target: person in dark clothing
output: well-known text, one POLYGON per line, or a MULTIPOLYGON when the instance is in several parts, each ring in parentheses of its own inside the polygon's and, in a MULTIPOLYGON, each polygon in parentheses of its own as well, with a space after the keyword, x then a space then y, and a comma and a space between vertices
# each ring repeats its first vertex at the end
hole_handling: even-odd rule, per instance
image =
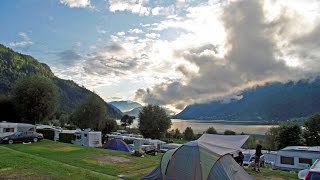
POLYGON ((243 164, 244 156, 242 152, 240 151, 238 154, 238 159, 237 163, 241 166, 243 166, 243 164))
POLYGON ((238 156, 234 157, 235 161, 241 166, 243 165, 243 161, 244 157, 243 153, 240 151, 238 154, 238 156))
POLYGON ((257 170, 259 173, 260 169, 260 158, 262 154, 262 146, 258 140, 257 142, 256 150, 255 155, 254 171, 255 170, 257 170))

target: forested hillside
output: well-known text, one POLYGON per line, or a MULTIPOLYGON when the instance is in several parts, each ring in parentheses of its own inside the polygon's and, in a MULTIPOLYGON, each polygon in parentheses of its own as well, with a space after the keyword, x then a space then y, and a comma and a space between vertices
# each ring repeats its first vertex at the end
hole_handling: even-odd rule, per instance
MULTIPOLYGON (((59 94, 59 111, 63 111, 70 112, 76 108, 79 103, 86 99, 87 96, 92 92, 83 87, 79 86, 75 82, 68 80, 64 80, 57 77, 53 74, 48 65, 39 62, 31 56, 18 53, 0 44, 0 95, 10 95, 11 91, 18 80, 28 75, 35 74, 51 78, 58 88, 59 94)), ((106 103, 107 113, 109 117, 114 118, 122 118, 122 112, 118 109, 111 105, 106 103)))
POLYGON ((196 104, 188 106, 175 117, 182 119, 206 119, 229 120, 253 120, 282 121, 294 118, 303 118, 320 111, 320 78, 312 81, 300 81, 296 83, 292 82, 284 84, 278 83, 274 83, 248 90, 242 93, 242 99, 238 100, 233 100, 229 103, 217 101, 204 104, 196 104))

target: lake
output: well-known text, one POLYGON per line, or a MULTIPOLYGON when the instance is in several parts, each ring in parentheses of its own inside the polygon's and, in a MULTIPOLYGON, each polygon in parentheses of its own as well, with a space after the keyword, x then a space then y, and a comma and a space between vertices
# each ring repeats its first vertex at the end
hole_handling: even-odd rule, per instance
POLYGON ((210 127, 214 127, 218 132, 219 133, 223 133, 226 129, 234 131, 239 134, 243 132, 246 134, 259 134, 263 135, 267 132, 269 128, 277 126, 278 125, 258 124, 257 122, 249 121, 237 121, 229 122, 231 121, 207 120, 190 120, 172 119, 172 124, 171 129, 175 129, 178 128, 182 133, 187 127, 191 127, 193 129, 194 133, 203 133, 207 129, 210 127))
MULTIPOLYGON (((218 133, 222 133, 226 130, 228 129, 234 131, 239 134, 243 132, 247 134, 258 134, 263 135, 267 132, 269 128, 277 126, 278 125, 275 125, 263 124, 252 121, 235 121, 229 122, 231 121, 215 120, 188 120, 176 119, 172 119, 172 124, 171 129, 175 129, 178 128, 182 133, 188 127, 192 128, 195 134, 198 133, 202 133, 205 131, 210 127, 214 127, 218 132, 218 133)), ((138 125, 138 121, 134 119, 133 125, 132 123, 131 127, 137 127, 138 125)), ((120 123, 120 121, 117 122, 120 123)))

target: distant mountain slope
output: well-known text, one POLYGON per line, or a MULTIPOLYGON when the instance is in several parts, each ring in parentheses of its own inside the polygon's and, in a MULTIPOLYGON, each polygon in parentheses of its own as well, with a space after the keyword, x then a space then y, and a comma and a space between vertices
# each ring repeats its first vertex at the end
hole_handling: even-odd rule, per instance
POLYGON ((300 81, 296 83, 291 82, 284 84, 278 83, 274 83, 248 90, 242 93, 242 99, 238 101, 234 100, 229 103, 217 102, 218 101, 205 104, 196 104, 188 106, 181 112, 175 116, 175 118, 184 119, 208 119, 231 120, 269 120, 280 121, 292 118, 298 118, 305 117, 320 111, 320 80, 319 78, 312 82, 300 81))
POLYGON ((137 107, 129 111, 123 112, 123 114, 129 114, 127 115, 138 117, 138 116, 140 112, 143 108, 142 105, 141 107, 137 107))
MULTIPOLYGON (((133 109, 129 111, 123 112, 123 114, 129 114, 127 115, 138 117, 138 116, 140 112, 143 108, 142 106, 140 107, 138 107, 133 109)), ((168 116, 171 116, 175 113, 169 109, 165 108, 164 109, 168 116)))
POLYGON ((113 101, 108 103, 111 104, 119 109, 123 112, 125 112, 133 110, 133 109, 142 107, 142 105, 136 102, 130 101, 113 101))
MULTIPOLYGON (((0 94, 5 95, 9 95, 14 85, 17 80, 26 76, 30 74, 36 74, 45 76, 51 78, 57 86, 59 90, 60 100, 59 99, 60 108, 64 110, 70 111, 77 107, 77 105, 87 97, 92 92, 83 87, 81 87, 72 81, 68 80, 64 80, 57 77, 53 74, 48 65, 39 62, 31 56, 18 53, 0 44, 0 94)), ((111 105, 106 103, 107 111, 109 117, 114 118, 121 118, 122 114, 120 110, 115 107, 111 105)))

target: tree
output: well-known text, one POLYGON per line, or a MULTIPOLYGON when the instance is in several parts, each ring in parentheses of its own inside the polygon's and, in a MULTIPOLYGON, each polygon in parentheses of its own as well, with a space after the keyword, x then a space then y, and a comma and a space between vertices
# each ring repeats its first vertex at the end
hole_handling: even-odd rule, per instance
POLYGON ((106 104, 103 99, 97 95, 93 93, 83 102, 79 105, 71 115, 70 120, 72 123, 82 129, 90 128, 96 130, 101 130, 105 124, 106 116, 106 104))
POLYGON ((217 134, 217 132, 215 128, 213 127, 209 127, 206 131, 207 134, 217 134))
POLYGON ((125 114, 121 119, 121 126, 122 126, 126 128, 126 127, 131 125, 132 124, 134 119, 135 119, 135 116, 130 116, 127 114, 125 114))
POLYGON ((159 138, 163 137, 166 132, 171 126, 171 120, 167 115, 164 109, 157 105, 148 105, 144 107, 143 107, 139 114, 139 122, 138 127, 142 135, 147 138, 159 139, 159 138))
POLYGON ((266 148, 270 150, 278 150, 278 141, 276 141, 280 138, 278 138, 280 129, 279 127, 271 127, 266 133, 266 148))
POLYGON ((320 113, 316 113, 305 121, 304 125, 305 129, 303 135, 304 139, 305 137, 305 142, 307 146, 319 146, 320 144, 320 113))
POLYGON ((171 131, 167 131, 165 137, 170 139, 171 138, 175 137, 174 136, 174 132, 175 133, 173 129, 171 131))
POLYGON ((185 139, 188 140, 192 140, 194 138, 194 134, 192 128, 191 127, 187 127, 184 132, 183 134, 185 139))
POLYGON ((178 139, 182 138, 182 134, 177 127, 174 131, 174 138, 178 138, 178 139))
POLYGON ((234 131, 230 130, 225 130, 224 133, 224 135, 236 135, 236 133, 234 131))
POLYGON ((1 110, 0 117, 0 122, 2 121, 19 122, 19 117, 15 107, 13 101, 11 97, 7 97, 7 96, 0 95, 0 112, 1 110))
POLYGON ((13 90, 13 100, 19 114, 24 122, 32 123, 33 124, 40 123, 48 119, 48 117, 52 115, 56 110, 58 103, 58 93, 57 88, 52 81, 52 80, 44 76, 32 75, 19 81, 16 85, 13 90))
POLYGON ((279 126, 279 132, 277 140, 277 148, 280 149, 281 149, 288 146, 297 146, 302 144, 302 131, 301 126, 295 123, 284 123, 279 126))
POLYGON ((102 132, 103 134, 107 134, 112 132, 116 130, 118 125, 117 124, 116 120, 112 119, 106 119, 104 128, 103 128, 102 132))

